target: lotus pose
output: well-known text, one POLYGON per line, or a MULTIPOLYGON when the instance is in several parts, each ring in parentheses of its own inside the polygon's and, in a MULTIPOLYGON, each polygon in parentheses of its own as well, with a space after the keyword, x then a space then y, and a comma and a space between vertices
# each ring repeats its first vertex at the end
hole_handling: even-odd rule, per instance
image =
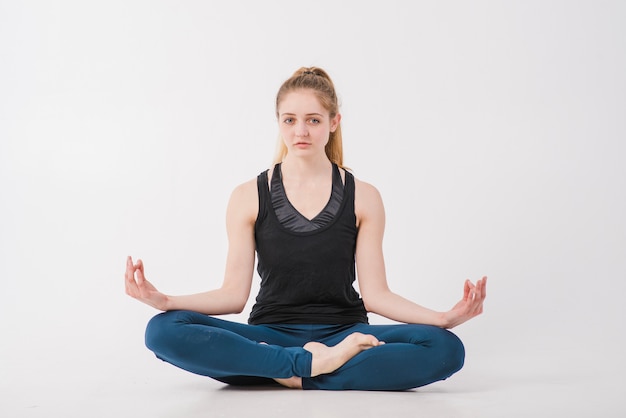
POLYGON ((161 293, 146 278, 143 261, 128 257, 125 278, 126 294, 162 311, 148 322, 145 338, 146 345, 157 357, 182 369, 233 385, 280 384, 291 388, 331 390, 407 390, 448 378, 464 365, 464 348, 460 339, 448 330, 482 313, 487 281, 486 276, 473 283, 466 279, 462 298, 450 311, 438 312, 421 306, 391 291, 387 282, 382 246, 385 218, 382 200, 376 188, 355 178, 343 165, 341 118, 334 84, 323 69, 312 67, 298 69, 279 89, 276 99, 276 113, 280 137, 279 148, 273 166, 234 189, 229 202, 226 221, 229 244, 223 283, 221 288, 191 295, 173 296, 161 293), (219 315, 241 313, 249 297, 257 256, 256 268, 261 279, 260 289, 247 324, 219 319, 219 315), (368 324, 368 311, 395 321, 389 325, 368 324), (358 280, 358 293, 353 285, 358 280))

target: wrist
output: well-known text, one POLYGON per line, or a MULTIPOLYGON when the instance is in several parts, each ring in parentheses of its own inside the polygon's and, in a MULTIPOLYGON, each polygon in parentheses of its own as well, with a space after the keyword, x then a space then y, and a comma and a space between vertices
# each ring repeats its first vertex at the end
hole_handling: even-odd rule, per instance
POLYGON ((439 312, 437 316, 437 326, 444 329, 447 329, 452 327, 451 321, 449 319, 446 312, 439 312))
POLYGON ((165 294, 162 302, 160 307, 159 305, 157 308, 163 311, 167 311, 172 310, 175 308, 173 306, 174 302, 172 297, 165 294))

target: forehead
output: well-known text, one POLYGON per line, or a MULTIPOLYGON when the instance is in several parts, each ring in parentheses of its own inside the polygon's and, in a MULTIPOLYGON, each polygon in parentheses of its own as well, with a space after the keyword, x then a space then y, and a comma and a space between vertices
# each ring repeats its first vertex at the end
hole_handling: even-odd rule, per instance
POLYGON ((328 114, 328 112, 322 105, 313 90, 309 89, 301 89, 299 90, 292 91, 284 95, 278 106, 278 113, 281 114, 285 113, 302 114, 316 113, 321 114, 328 114))

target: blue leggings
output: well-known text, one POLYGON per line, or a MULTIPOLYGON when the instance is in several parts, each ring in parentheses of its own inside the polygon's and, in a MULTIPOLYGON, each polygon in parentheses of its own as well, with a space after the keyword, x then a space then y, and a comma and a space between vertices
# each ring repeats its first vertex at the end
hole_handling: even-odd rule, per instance
POLYGON ((445 379, 462 368, 464 360, 464 348, 459 338, 449 331, 434 326, 401 324, 389 325, 370 325, 361 323, 345 325, 296 325, 288 324, 250 325, 228 321, 189 311, 172 311, 159 314, 149 321, 146 332, 146 345, 158 358, 190 372, 210 377, 225 383, 235 385, 267 384, 278 378, 302 377, 302 389, 341 390, 407 390, 445 379), (333 373, 310 377, 312 354, 301 347, 308 342, 317 341, 332 347, 354 331, 373 335, 386 344, 362 351, 333 373))

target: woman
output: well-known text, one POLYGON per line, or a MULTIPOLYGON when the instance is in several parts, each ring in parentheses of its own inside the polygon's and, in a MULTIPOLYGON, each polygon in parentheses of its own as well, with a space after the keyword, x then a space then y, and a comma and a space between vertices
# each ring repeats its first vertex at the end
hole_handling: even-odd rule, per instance
POLYGON ((227 229, 229 246, 223 285, 218 289, 186 296, 168 296, 158 291, 145 277, 143 263, 128 256, 125 281, 127 294, 162 311, 149 322, 146 332, 146 345, 161 359, 186 370, 231 384, 260 384, 274 381, 291 388, 336 390, 406 390, 448 378, 463 366, 465 349, 459 339, 448 330, 482 313, 486 290, 486 276, 474 283, 465 281, 463 299, 448 312, 436 312, 416 304, 392 292, 387 285, 382 247, 385 218, 381 197, 374 187, 357 179, 342 167, 343 159, 338 101, 333 83, 325 71, 314 67, 298 69, 279 89, 276 100, 276 111, 281 139, 275 165, 233 191, 227 210, 227 229), (261 279, 260 290, 247 324, 225 321, 214 316, 242 312, 249 297, 257 251, 257 269, 261 279), (402 324, 368 325, 367 312, 373 312, 402 324), (361 297, 353 288, 357 272, 361 297))

